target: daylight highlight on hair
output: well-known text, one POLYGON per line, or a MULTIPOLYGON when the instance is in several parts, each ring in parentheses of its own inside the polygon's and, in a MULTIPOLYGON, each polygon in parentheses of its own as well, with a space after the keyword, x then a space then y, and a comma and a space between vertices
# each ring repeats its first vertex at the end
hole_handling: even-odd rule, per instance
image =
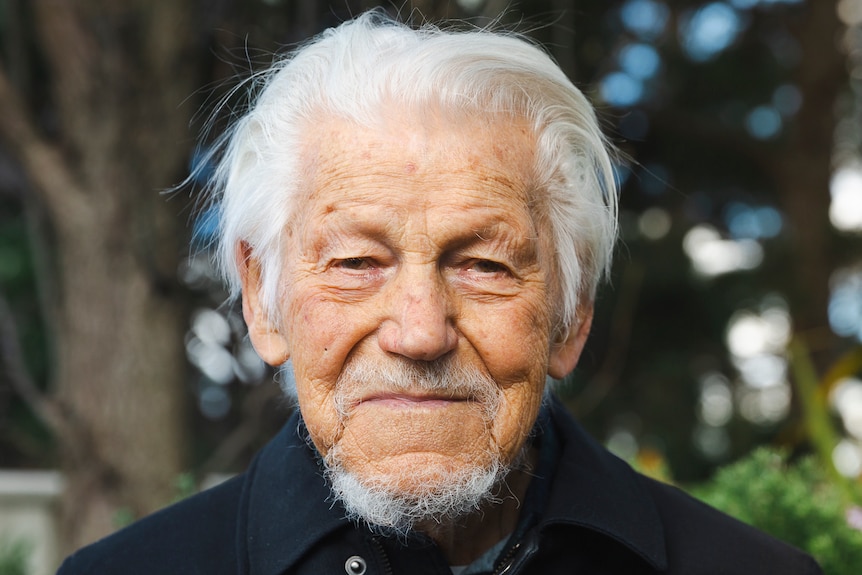
POLYGON ((458 117, 468 113, 492 122, 523 118, 531 125, 537 141, 537 161, 531 168, 536 186, 535 215, 552 227, 554 273, 558 283, 556 337, 564 337, 577 317, 581 298, 592 302, 598 283, 608 273, 617 232, 616 187, 608 143, 602 134, 590 103, 543 50, 515 34, 476 29, 464 31, 444 30, 428 24, 415 30, 375 10, 322 33, 254 79, 263 87, 245 115, 239 118, 221 139, 213 156, 219 158, 208 187, 211 200, 219 211, 220 230, 217 263, 235 298, 241 289, 237 246, 244 243, 261 266, 261 301, 272 322, 277 322, 277 304, 285 287, 281 279, 283 264, 287 259, 285 238, 307 179, 299 160, 308 130, 322 118, 337 118, 369 128, 378 125, 392 108, 409 117, 434 109, 458 117))

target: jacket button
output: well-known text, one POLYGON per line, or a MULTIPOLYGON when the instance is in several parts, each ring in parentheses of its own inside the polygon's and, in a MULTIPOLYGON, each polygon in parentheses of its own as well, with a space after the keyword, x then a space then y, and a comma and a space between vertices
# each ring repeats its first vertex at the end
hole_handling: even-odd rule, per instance
POLYGON ((367 565, 365 560, 361 556, 355 555, 348 558, 344 564, 345 572, 349 575, 363 575, 366 573, 367 565))

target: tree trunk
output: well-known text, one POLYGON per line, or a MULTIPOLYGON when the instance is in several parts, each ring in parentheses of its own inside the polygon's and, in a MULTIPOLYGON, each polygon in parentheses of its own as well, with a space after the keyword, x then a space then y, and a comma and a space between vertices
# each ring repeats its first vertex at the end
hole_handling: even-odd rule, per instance
POLYGON ((50 80, 50 110, 56 121, 48 136, 26 117, 35 117, 6 81, 0 88, 0 133, 25 170, 53 225, 57 277, 39 279, 55 283, 55 308, 47 320, 52 329, 57 361, 51 386, 59 417, 53 421, 67 486, 61 505, 63 539, 67 552, 112 531, 120 508, 140 516, 170 502, 176 477, 184 467, 184 405, 186 396, 183 339, 186 322, 185 304, 175 277, 182 244, 181 202, 171 202, 160 192, 182 178, 189 147, 188 125, 195 106, 185 101, 195 88, 196 54, 200 54, 190 1, 180 0, 37 0, 30 5, 50 80))
MULTIPOLYGON (((835 110, 839 94, 847 85, 846 57, 838 48, 840 25, 833 2, 808 2, 794 33, 799 42, 801 59, 795 73, 795 82, 802 96, 802 104, 787 139, 771 162, 771 170, 791 226, 796 290, 790 300, 796 305, 792 311, 797 331, 819 333, 828 325, 827 314, 829 299, 829 276, 835 265, 833 233, 828 217, 830 201, 829 185, 831 174, 836 120, 835 110)), ((832 348, 828 345, 814 345, 818 348, 832 348)), ((821 366, 831 358, 821 358, 821 366)))

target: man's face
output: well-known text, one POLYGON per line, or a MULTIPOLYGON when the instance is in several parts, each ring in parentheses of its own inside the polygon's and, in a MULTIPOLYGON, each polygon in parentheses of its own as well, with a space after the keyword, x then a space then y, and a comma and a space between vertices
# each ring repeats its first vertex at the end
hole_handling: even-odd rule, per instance
POLYGON ((246 272, 245 311, 253 341, 264 359, 275 365, 291 358, 301 412, 315 446, 325 458, 336 449, 341 466, 360 480, 384 479, 408 495, 467 467, 484 467, 495 458, 509 464, 517 457, 538 413, 547 371, 558 377, 573 366, 577 355, 551 344, 550 259, 546 230, 536 230, 528 203, 536 200, 529 176, 535 145, 529 129, 514 121, 492 127, 474 120, 451 123, 431 117, 421 121, 392 122, 373 130, 334 120, 316 125, 301 158, 308 177, 307 198, 301 201, 288 231, 279 327, 266 326, 254 295, 256 271, 246 272), (373 367, 410 369, 437 365, 480 376, 472 387, 435 389, 404 375, 405 381, 389 381, 375 374, 373 367))

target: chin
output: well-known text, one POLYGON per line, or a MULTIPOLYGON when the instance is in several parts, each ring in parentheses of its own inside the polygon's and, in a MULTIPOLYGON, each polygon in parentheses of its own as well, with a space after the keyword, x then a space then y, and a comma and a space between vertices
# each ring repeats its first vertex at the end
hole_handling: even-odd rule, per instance
POLYGON ((398 456, 401 461, 388 462, 384 470, 353 472, 340 460, 339 451, 336 447, 328 453, 324 460, 327 476, 334 498, 342 504, 349 518, 383 531, 406 534, 423 524, 449 524, 478 510, 484 503, 494 501, 500 485, 510 469, 497 456, 482 464, 446 461, 443 457, 398 456))

